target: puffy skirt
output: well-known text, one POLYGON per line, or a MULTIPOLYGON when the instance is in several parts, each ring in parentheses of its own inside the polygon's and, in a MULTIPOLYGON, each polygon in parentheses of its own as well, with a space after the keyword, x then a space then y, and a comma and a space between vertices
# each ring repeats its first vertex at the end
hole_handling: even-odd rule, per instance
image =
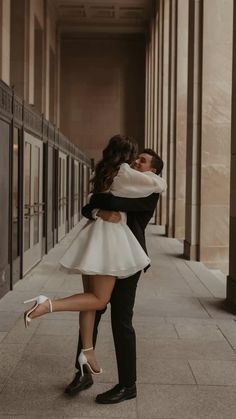
POLYGON ((94 221, 89 220, 85 223, 84 219, 80 220, 81 228, 76 237, 60 261, 60 264, 69 271, 87 275, 111 275, 120 278, 128 277, 148 266, 150 262, 150 260, 129 228, 126 223, 126 214, 123 213, 121 222, 117 223, 106 222, 99 218, 94 221))

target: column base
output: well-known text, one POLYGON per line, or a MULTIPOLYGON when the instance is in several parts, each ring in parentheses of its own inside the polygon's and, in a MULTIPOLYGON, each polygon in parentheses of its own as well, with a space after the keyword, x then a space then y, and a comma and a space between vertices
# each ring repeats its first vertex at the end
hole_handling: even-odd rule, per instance
POLYGON ((227 285, 226 298, 226 302, 229 307, 235 312, 236 312, 236 278, 233 278, 229 276, 227 278, 227 285))
POLYGON ((173 226, 170 227, 169 225, 167 226, 166 224, 166 236, 170 238, 174 238, 174 230, 173 226))
POLYGON ((199 259, 199 246, 198 244, 194 245, 192 245, 188 242, 185 239, 184 241, 184 256, 186 259, 191 260, 198 261, 199 259))

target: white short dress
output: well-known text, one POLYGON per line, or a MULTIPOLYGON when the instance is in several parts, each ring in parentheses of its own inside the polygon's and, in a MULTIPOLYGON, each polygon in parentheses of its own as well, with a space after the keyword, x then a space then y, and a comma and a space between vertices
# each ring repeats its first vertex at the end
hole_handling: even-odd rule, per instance
MULTIPOLYGON (((120 278, 126 278, 143 269, 151 262, 149 258, 129 228, 126 223, 126 214, 121 212, 121 220, 118 224, 105 221, 98 217, 95 221, 82 219, 80 222, 81 228, 70 246, 60 261, 60 264, 69 271, 87 275, 111 275, 120 278)), ((141 173, 131 168, 127 163, 123 163, 114 179, 109 192, 116 196, 123 197, 134 198, 145 197, 155 192, 163 192, 166 188, 166 181, 152 172, 141 173)))

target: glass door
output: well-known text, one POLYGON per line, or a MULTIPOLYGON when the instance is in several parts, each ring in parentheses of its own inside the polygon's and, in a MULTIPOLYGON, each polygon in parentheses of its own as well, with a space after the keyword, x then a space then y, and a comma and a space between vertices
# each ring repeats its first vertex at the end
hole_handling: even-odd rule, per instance
POLYGON ((23 272, 24 274, 33 267, 36 263, 40 261, 42 256, 42 232, 43 212, 42 192, 43 146, 42 142, 31 135, 25 132, 24 147, 24 213, 23 236, 23 246, 24 250, 23 261, 23 272))
POLYGON ((83 165, 83 206, 87 204, 88 198, 88 180, 89 182, 88 173, 88 169, 86 165, 83 165))
POLYGON ((18 127, 14 127, 13 132, 13 147, 12 154, 13 152, 12 165, 12 285, 20 279, 20 235, 19 212, 19 185, 20 175, 19 162, 20 140, 20 131, 18 127))
POLYGON ((74 202, 73 221, 73 225, 75 225, 78 223, 79 219, 78 214, 79 216, 79 166, 78 161, 74 161, 74 202))
POLYGON ((58 183, 59 181, 58 188, 58 239, 59 241, 65 236, 66 232, 66 227, 67 193, 67 184, 66 180, 67 168, 67 156, 63 152, 59 151, 59 155, 58 176, 58 183))

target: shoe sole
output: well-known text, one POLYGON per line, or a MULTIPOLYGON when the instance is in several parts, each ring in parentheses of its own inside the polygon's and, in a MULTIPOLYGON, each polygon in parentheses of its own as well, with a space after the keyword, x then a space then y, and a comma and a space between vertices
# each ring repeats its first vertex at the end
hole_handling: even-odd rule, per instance
POLYGON ((67 390, 66 388, 65 393, 66 394, 70 396, 74 396, 81 392, 82 391, 83 391, 89 388, 94 384, 92 383, 88 383, 90 384, 86 384, 83 388, 71 390, 67 390))
POLYGON ((95 399, 96 403, 101 404, 117 404, 127 400, 129 400, 137 397, 137 395, 131 395, 133 396, 129 396, 123 399, 115 401, 108 400, 104 400, 100 401, 96 400, 95 399))

